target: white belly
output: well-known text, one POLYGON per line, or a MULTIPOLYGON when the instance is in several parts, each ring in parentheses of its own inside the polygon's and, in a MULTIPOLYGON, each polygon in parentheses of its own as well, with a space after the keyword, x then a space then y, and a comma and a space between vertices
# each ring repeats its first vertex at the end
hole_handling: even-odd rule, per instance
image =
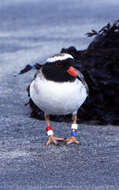
POLYGON ((74 82, 70 82, 58 83, 52 81, 48 81, 43 77, 41 73, 40 72, 34 81, 33 80, 30 86, 30 96, 34 103, 42 110, 46 113, 49 114, 59 115, 63 115, 67 114, 72 113, 78 110, 85 100, 87 96, 86 88, 84 86, 78 79, 74 82))

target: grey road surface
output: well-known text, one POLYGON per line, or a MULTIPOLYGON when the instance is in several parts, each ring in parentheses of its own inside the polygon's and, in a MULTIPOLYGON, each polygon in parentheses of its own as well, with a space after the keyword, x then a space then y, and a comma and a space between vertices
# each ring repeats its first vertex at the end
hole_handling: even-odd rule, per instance
MULTIPOLYGON (((117 19, 118 15, 119 1, 103 0, 98 1, 64 0, 54 0, 50 1, 36 0, 5 0, 0 2, 0 190, 88 190, 119 190, 119 127, 110 125, 106 126, 98 126, 89 124, 80 124, 78 136, 78 140, 80 140, 81 145, 65 145, 65 143, 61 143, 57 146, 51 145, 46 147, 47 136, 45 130, 46 125, 44 121, 40 121, 30 118, 30 108, 23 105, 28 101, 26 89, 34 74, 34 70, 25 75, 14 77, 14 75, 27 64, 31 64, 37 62, 43 62, 48 56, 59 52, 61 48, 74 45, 79 49, 83 49, 87 47, 90 41, 84 34, 93 28, 99 29, 108 22, 117 19)), ((51 122, 56 135, 63 137, 68 137, 70 133, 71 123, 59 123, 51 122)))

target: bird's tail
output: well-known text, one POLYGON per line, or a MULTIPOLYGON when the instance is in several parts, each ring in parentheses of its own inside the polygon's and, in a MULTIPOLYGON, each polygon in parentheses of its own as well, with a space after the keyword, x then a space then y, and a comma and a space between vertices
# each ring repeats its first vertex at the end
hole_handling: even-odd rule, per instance
POLYGON ((25 66, 25 68, 21 70, 18 74, 23 74, 33 69, 38 70, 42 67, 41 66, 39 63, 37 63, 33 65, 29 65, 29 64, 25 66))
POLYGON ((41 66, 39 63, 37 63, 33 65, 29 65, 29 64, 25 66, 26 67, 19 72, 20 73, 14 74, 14 78, 15 77, 17 76, 25 73, 28 72, 33 69, 38 70, 40 70, 41 66))

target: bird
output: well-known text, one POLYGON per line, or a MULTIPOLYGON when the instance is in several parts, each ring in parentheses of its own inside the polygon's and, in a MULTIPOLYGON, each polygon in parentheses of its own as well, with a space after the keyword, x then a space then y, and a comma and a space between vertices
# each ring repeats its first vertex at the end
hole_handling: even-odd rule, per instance
MULTIPOLYGON (((46 146, 52 143, 56 145, 58 144, 58 141, 64 141, 67 143, 65 144, 70 144, 74 143, 76 144, 80 144, 78 140, 77 139, 77 132, 78 128, 77 119, 77 112, 78 110, 85 101, 88 95, 88 86, 85 80, 83 75, 80 71, 78 66, 74 58, 71 54, 67 53, 60 53, 50 57, 46 60, 44 64, 40 65, 41 64, 37 64, 34 66, 38 69, 37 70, 33 79, 29 86, 29 95, 34 104, 44 112, 44 116, 46 123, 46 130, 48 137, 48 141, 46 142, 46 146), (50 123, 50 115, 66 115, 68 114, 72 114, 71 134, 69 138, 68 138, 55 137, 53 129, 50 123)), ((21 71, 20 74, 22 74, 28 71, 32 68, 31 66, 27 65, 26 68, 21 71)))

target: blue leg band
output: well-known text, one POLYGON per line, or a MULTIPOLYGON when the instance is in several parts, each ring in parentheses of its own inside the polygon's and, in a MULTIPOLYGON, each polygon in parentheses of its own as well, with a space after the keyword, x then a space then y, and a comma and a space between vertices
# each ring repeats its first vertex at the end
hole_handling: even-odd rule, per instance
POLYGON ((76 131, 72 131, 71 133, 71 137, 72 136, 76 137, 77 136, 77 132, 76 131))

